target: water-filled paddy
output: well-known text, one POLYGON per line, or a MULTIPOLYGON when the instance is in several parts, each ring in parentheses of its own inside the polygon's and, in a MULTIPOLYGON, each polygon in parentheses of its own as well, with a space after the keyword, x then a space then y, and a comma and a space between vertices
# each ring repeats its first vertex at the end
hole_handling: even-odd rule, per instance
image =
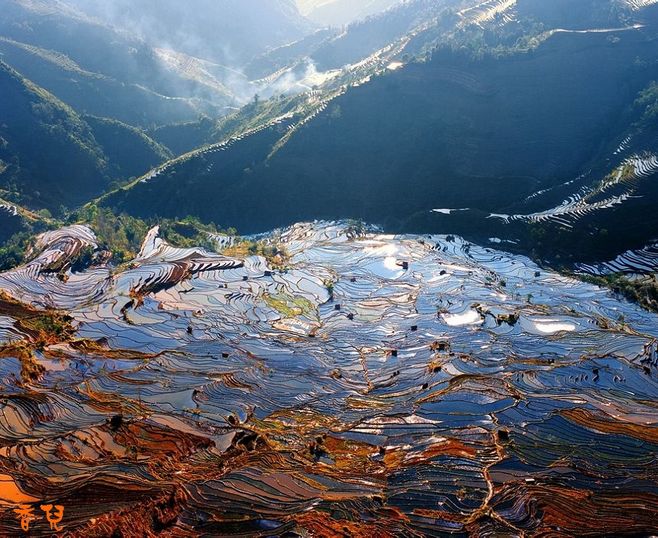
MULTIPOLYGON (((43 367, 42 374, 26 382, 24 357, 0 358, 3 387, 0 397, 0 502, 3 506, 2 527, 18 533, 14 504, 32 498, 66 505, 65 527, 84 536, 102 536, 118 522, 187 535, 279 535, 304 532, 367 536, 572 534, 580 532, 647 535, 655 530, 658 501, 657 471, 658 317, 619 300, 603 290, 536 267, 530 260, 445 237, 352 236, 350 228, 337 224, 303 224, 273 235, 292 257, 286 271, 271 269, 264 258, 231 259, 199 250, 173 249, 151 234, 137 260, 119 272, 100 265, 62 278, 46 270, 95 240, 87 231, 76 228, 60 231, 33 264, 0 276, 0 287, 16 299, 39 308, 60 308, 71 314, 75 337, 36 348, 33 359, 43 367)), ((4 299, 0 323, 2 344, 33 337, 18 320, 26 315, 4 299)))

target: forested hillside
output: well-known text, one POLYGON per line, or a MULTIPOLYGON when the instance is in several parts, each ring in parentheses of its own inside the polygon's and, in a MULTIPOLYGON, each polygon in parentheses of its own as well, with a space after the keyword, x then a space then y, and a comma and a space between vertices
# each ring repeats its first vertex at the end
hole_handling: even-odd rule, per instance
POLYGON ((0 61, 0 92, 3 97, 0 101, 0 157, 1 163, 0 184, 7 195, 26 202, 35 207, 58 209, 61 205, 70 206, 80 204, 103 191, 108 186, 109 178, 106 159, 91 130, 75 111, 46 91, 30 82, 4 63, 0 61))
MULTIPOLYGON (((529 50, 497 55, 474 56, 470 52, 443 48, 433 53, 431 59, 383 74, 336 97, 306 119, 298 119, 293 130, 277 136, 275 127, 270 128, 269 142, 263 143, 263 134, 244 138, 216 152, 199 152, 158 172, 153 178, 112 194, 104 202, 115 208, 140 215, 182 215, 190 213, 249 231, 258 231, 304 219, 321 218, 360 218, 396 230, 415 228, 435 232, 446 225, 431 212, 438 208, 467 208, 482 215, 511 213, 524 207, 526 197, 574 179, 595 168, 605 169, 606 163, 637 120, 636 99, 655 77, 658 49, 654 24, 648 16, 646 26, 612 31, 555 32, 529 50)), ((486 233, 491 224, 478 220, 477 225, 463 231, 486 233)))

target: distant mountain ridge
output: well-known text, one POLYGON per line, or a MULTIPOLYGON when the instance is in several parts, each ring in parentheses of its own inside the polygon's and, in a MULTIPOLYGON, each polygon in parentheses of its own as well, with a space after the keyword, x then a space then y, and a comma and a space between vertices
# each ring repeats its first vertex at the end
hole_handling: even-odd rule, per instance
POLYGON ((202 81, 191 79, 176 66, 168 65, 159 58, 155 50, 136 35, 117 30, 98 20, 77 11, 73 7, 61 2, 54 4, 21 0, 0 0, 0 5, 3 15, 0 19, 0 52, 7 63, 81 112, 101 116, 111 117, 135 125, 159 124, 194 119, 201 113, 219 113, 222 108, 232 103, 235 97, 222 88, 209 86, 202 81))

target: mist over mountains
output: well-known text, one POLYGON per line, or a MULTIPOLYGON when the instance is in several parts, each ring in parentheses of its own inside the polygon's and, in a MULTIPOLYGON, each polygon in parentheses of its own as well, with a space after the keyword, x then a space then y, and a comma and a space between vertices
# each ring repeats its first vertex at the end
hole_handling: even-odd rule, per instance
POLYGON ((104 23, 138 37, 153 46, 177 51, 213 63, 235 68, 270 48, 296 41, 313 29, 314 25, 300 15, 293 0, 275 0, 264 2, 256 0, 192 0, 187 2, 148 0, 136 2, 125 0, 106 2, 99 0, 65 0, 70 6, 104 23))

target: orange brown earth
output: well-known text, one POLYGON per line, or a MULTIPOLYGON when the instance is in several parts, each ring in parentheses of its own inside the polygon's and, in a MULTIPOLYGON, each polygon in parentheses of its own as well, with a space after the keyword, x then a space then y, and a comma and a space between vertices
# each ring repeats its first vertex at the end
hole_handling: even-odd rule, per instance
MULTIPOLYGON (((230 257, 198 249, 169 247, 152 229, 137 259, 122 268, 111 267, 89 228, 74 226, 44 235, 30 264, 0 275, 0 535, 25 536, 14 511, 21 506, 64 505, 61 535, 74 537, 321 536, 648 536, 658 532, 658 403, 658 318, 593 286, 539 269, 531 261, 443 236, 399 237, 357 232, 346 225, 299 224, 263 238, 287 255, 285 267, 271 267, 263 256, 230 257), (86 268, 74 263, 89 248, 97 250, 86 268)), ((54 534, 43 517, 31 523, 30 537, 54 534)))

